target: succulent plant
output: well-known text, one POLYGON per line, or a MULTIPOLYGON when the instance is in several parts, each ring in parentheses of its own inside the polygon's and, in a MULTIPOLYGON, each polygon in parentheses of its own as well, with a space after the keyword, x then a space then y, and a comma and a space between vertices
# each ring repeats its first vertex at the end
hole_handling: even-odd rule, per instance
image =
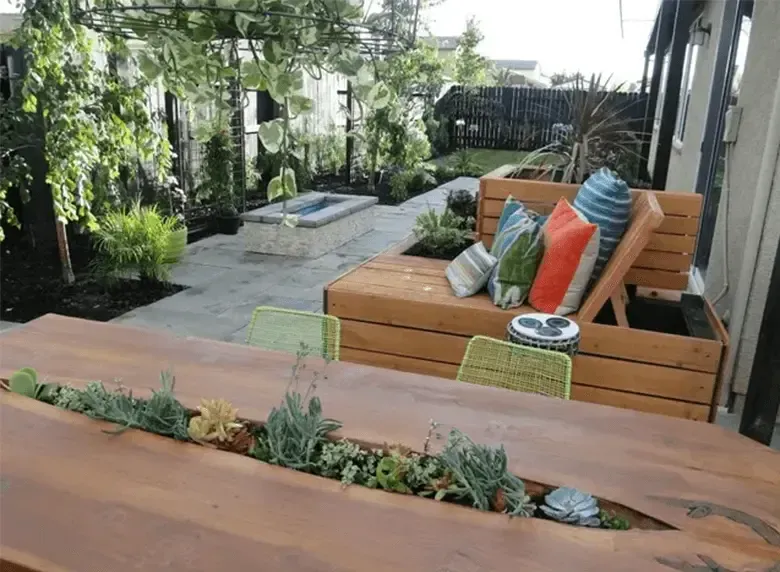
POLYGON ((38 383, 37 371, 31 368, 25 367, 11 374, 9 378, 8 383, 5 387, 10 391, 17 394, 22 395, 46 402, 51 401, 54 397, 58 388, 57 384, 38 383))
POLYGON ((589 494, 570 487, 562 487, 551 492, 545 496, 545 504, 540 507, 544 514, 557 521, 576 525, 596 527, 600 526, 598 501, 589 494))
POLYGON ((198 408, 199 415, 191 417, 188 428, 188 434, 193 440, 206 442, 217 441, 221 443, 232 441, 235 434, 243 428, 242 424, 236 421, 237 417, 237 411, 230 403, 223 399, 204 400, 198 408))

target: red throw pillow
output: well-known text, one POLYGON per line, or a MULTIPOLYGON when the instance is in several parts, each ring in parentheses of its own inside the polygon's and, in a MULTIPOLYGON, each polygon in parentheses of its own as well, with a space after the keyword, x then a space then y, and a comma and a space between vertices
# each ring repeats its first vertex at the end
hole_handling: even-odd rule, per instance
POLYGON ((597 225, 588 223, 584 216, 571 206, 566 199, 561 198, 543 228, 544 244, 544 254, 529 295, 529 304, 538 311, 552 314, 565 315, 577 311, 585 292, 598 257, 599 245, 599 230, 597 225))

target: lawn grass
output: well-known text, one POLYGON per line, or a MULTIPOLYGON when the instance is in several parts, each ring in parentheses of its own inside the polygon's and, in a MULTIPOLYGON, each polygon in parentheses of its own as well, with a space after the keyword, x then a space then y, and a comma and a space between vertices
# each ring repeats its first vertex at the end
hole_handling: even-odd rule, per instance
MULTIPOLYGON (((483 149, 468 149, 462 152, 467 153, 470 157, 480 168, 485 174, 501 166, 508 164, 515 164, 521 162, 524 157, 529 153, 526 151, 516 151, 483 149)), ((456 157, 456 153, 452 153, 435 159, 431 162, 438 165, 454 166, 456 157)))

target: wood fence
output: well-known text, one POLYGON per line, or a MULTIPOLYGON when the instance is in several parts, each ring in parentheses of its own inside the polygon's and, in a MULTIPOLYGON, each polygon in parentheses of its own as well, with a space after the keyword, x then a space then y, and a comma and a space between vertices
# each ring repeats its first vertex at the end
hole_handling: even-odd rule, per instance
MULTIPOLYGON (((440 120, 446 120, 449 131, 449 149, 476 148, 519 150, 534 150, 559 140, 566 132, 566 126, 571 123, 570 102, 572 91, 563 89, 549 89, 525 87, 473 87, 453 86, 436 104, 435 116, 440 120)), ((612 97, 612 105, 621 110, 621 116, 628 121, 631 129, 638 133, 642 131, 646 99, 639 93, 614 93, 612 97)))

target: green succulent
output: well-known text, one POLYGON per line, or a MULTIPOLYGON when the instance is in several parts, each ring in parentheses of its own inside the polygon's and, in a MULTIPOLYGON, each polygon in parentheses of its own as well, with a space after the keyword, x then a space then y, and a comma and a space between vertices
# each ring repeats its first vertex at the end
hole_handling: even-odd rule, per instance
POLYGON ((589 494, 570 487, 561 487, 551 492, 545 496, 545 504, 540 507, 541 511, 549 517, 560 522, 582 526, 596 527, 600 526, 598 501, 589 494))
POLYGON ((622 530, 628 530, 630 527, 630 522, 626 518, 618 516, 613 512, 609 512, 602 509, 599 514, 600 527, 605 529, 622 530))
POLYGON ((11 374, 8 381, 8 384, 3 386, 10 391, 17 394, 22 395, 46 402, 50 402, 55 398, 59 385, 51 383, 39 383, 36 369, 25 367, 11 374))

